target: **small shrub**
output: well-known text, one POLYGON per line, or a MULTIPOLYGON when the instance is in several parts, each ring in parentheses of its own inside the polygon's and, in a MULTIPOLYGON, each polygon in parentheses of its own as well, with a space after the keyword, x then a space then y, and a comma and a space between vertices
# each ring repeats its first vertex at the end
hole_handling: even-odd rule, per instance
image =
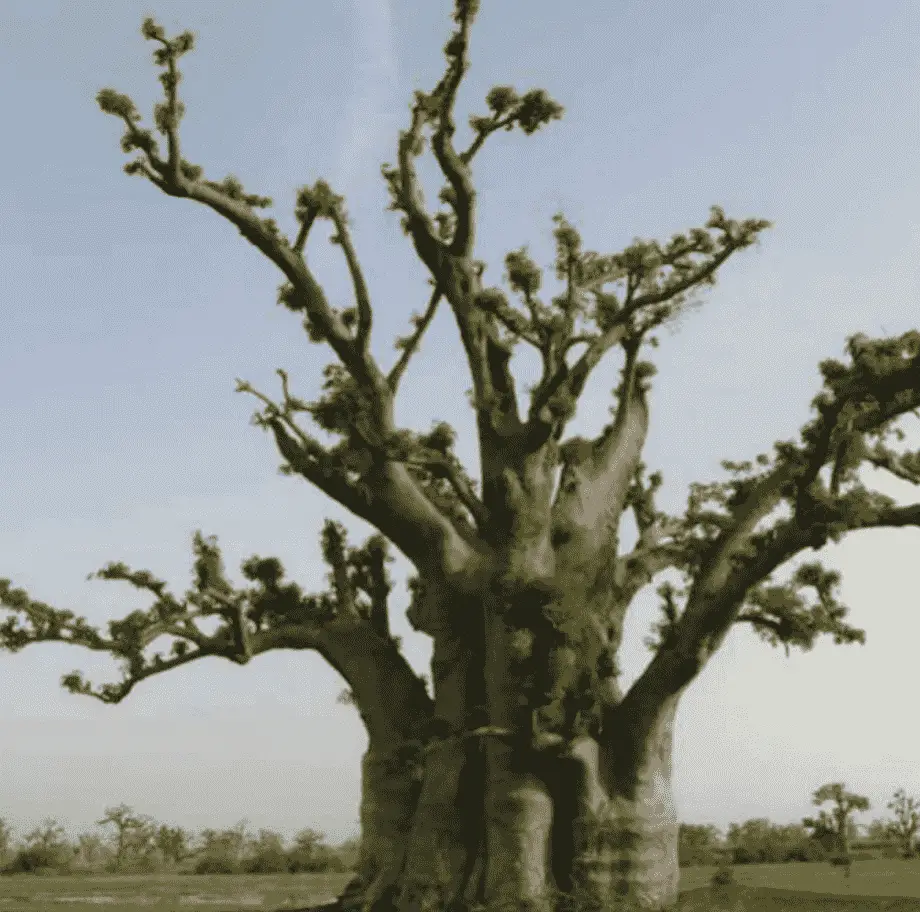
POLYGON ((710 882, 712 887, 722 887, 731 885, 735 883, 734 869, 731 865, 723 864, 716 871, 712 876, 710 882))
POLYGON ((194 869, 194 874, 237 874, 241 872, 241 866, 239 862, 234 859, 225 856, 215 855, 212 856, 206 855, 199 859, 195 864, 194 869))
POLYGON ((291 863, 285 853, 265 852, 247 860, 244 864, 244 869, 247 873, 258 874, 271 874, 288 873, 291 869, 291 863))
POLYGON ((54 847, 32 846, 23 848, 16 852, 12 860, 7 866, 5 870, 10 873, 22 873, 45 874, 61 872, 65 872, 69 866, 59 848, 54 847))

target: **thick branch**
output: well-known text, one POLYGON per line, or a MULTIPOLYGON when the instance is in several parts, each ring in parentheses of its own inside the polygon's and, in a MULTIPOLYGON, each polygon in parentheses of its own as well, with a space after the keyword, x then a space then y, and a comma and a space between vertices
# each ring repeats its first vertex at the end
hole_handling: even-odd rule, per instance
POLYGON ((347 552, 328 524, 324 534, 324 553, 332 566, 336 594, 304 595, 296 584, 283 582, 283 569, 278 559, 253 557, 243 563, 243 574, 257 585, 235 591, 224 580, 217 542, 196 535, 195 583, 184 601, 168 594, 163 583, 145 571, 131 571, 122 564, 110 564, 94 577, 126 581, 155 595, 153 607, 110 622, 107 637, 75 615, 30 599, 24 591, 12 588, 8 581, 0 581, 0 607, 10 613, 0 626, 0 648, 17 651, 33 643, 62 642, 109 654, 124 663, 121 681, 94 687, 75 671, 61 681, 69 690, 115 704, 125 698, 140 681, 211 655, 244 664, 252 657, 277 648, 317 650, 346 680, 373 737, 417 737, 433 709, 421 680, 413 673, 388 632, 386 616, 389 585, 385 571, 386 553, 383 539, 373 536, 364 547, 347 552), (202 614, 222 614, 224 621, 213 634, 196 633, 197 648, 188 648, 185 626, 202 614), (352 564, 356 573, 354 585, 370 597, 371 605, 367 619, 355 611, 354 588, 346 578, 347 592, 342 594, 343 580, 352 564), (171 655, 144 656, 145 647, 165 633, 174 637, 171 655), (240 647, 240 625, 245 629, 240 647))
POLYGON ((884 470, 901 480, 914 484, 920 484, 920 459, 916 453, 898 454, 885 447, 879 445, 866 453, 866 459, 877 468, 884 470))
POLYGON ((449 456, 441 453, 429 451, 417 458, 405 460, 405 465, 410 466, 415 466, 445 477, 470 515, 476 528, 481 530, 487 527, 489 519, 489 512, 470 485, 459 464, 449 456))

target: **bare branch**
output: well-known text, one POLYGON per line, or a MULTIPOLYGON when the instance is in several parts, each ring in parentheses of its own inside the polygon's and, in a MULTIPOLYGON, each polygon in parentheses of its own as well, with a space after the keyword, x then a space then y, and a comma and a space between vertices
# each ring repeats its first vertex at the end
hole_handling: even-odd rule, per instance
POLYGON ((415 160, 424 150, 423 129, 432 115, 430 99, 423 93, 417 91, 411 111, 411 121, 408 130, 400 133, 397 155, 398 167, 383 166, 382 173, 388 185, 392 200, 391 207, 405 213, 403 227, 411 238, 416 251, 435 279, 440 276, 446 248, 426 211, 424 197, 415 167, 415 160))
POLYGON ((296 238, 292 248, 296 254, 303 254, 310 231, 316 219, 318 214, 316 210, 312 208, 303 213, 299 220, 300 227, 296 238))
POLYGON ((338 608, 344 614, 355 617, 359 616, 356 605, 355 593, 349 575, 349 564, 346 553, 346 532, 342 524, 329 520, 325 520, 321 536, 323 557, 331 569, 330 577, 338 608))
POLYGON ((395 394, 404 373, 412 357, 418 348, 425 332, 432 321, 442 296, 442 288, 436 283, 424 314, 417 320, 415 332, 407 339, 402 347, 402 353, 387 377, 387 382, 391 390, 395 394))
POLYGON ((366 558, 367 579, 365 585, 366 590, 370 598, 370 609, 367 617, 371 626, 381 637, 390 638, 388 600, 392 587, 386 568, 387 554, 385 541, 378 536, 374 536, 367 543, 364 550, 366 558))
POLYGON ((432 101, 437 107, 436 125, 432 138, 432 148, 439 165, 453 192, 451 203, 456 219, 453 236, 450 247, 453 254, 466 257, 471 256, 474 244, 474 220, 475 190, 470 169, 454 148, 453 137, 456 128, 453 113, 458 88, 469 67, 469 33, 475 13, 475 4, 457 4, 454 17, 458 27, 445 47, 448 65, 445 75, 431 94, 432 101))
POLYGON ((342 246, 353 285, 358 314, 358 324, 356 338, 360 350, 366 353, 368 347, 373 317, 369 294, 358 258, 355 251, 348 227, 346 214, 338 207, 334 211, 332 218, 337 232, 337 241, 342 246))
POLYGON ((587 347, 571 367, 564 358, 542 377, 532 396, 528 420, 528 437, 538 444, 567 423, 592 371, 613 347, 624 342, 639 342, 648 331, 677 315, 690 292, 712 284, 718 268, 735 252, 752 244, 767 222, 752 219, 740 223, 727 219, 720 208, 714 207, 705 229, 695 229, 686 235, 676 235, 667 245, 639 240, 617 255, 605 256, 582 251, 579 233, 561 216, 557 216, 557 274, 566 281, 566 293, 561 302, 564 319, 554 344, 564 353, 571 349, 575 315, 583 308, 582 295, 590 292, 596 301, 593 316, 600 332, 578 335, 577 342, 587 342, 587 347), (622 281, 624 288, 622 297, 602 291, 605 285, 622 281))

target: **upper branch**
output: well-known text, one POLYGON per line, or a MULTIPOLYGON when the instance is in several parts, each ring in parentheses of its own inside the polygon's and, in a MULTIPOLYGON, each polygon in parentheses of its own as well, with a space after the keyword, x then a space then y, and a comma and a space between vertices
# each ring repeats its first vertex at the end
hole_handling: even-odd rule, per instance
POLYGON ((469 165, 456 151, 453 140, 456 127, 453 112, 458 88, 469 67, 469 34, 478 3, 456 2, 454 14, 457 29, 445 47, 448 67, 441 81, 432 93, 432 99, 437 108, 436 126, 432 138, 432 148, 439 165, 453 192, 451 202, 455 217, 454 231, 450 246, 451 252, 460 256, 471 256, 474 244, 474 222, 475 190, 469 165))
POLYGON ((404 212, 403 227, 412 240, 418 256, 436 279, 441 275, 446 247, 426 209, 423 191, 416 170, 415 161, 424 151, 424 127, 432 115, 430 99, 423 93, 417 91, 411 110, 411 121, 408 129, 400 133, 397 152, 397 168, 385 164, 381 169, 391 195, 390 208, 404 212))
MULTIPOLYGON (((393 421, 393 383, 383 374, 369 352, 372 312, 369 294, 350 235, 342 200, 323 180, 298 191, 296 213, 301 226, 293 246, 271 219, 261 219, 254 210, 271 204, 269 199, 245 193, 238 180, 231 177, 219 183, 203 179, 201 169, 179 157, 178 123, 183 109, 176 90, 180 76, 175 62, 191 47, 191 36, 167 40, 161 28, 148 19, 142 33, 161 44, 154 57, 163 70, 165 102, 156 108, 156 127, 166 135, 170 150, 168 160, 164 160, 150 131, 144 130, 131 99, 108 88, 98 93, 101 109, 121 118, 127 128, 122 144, 125 151, 139 150, 140 158, 129 165, 127 171, 144 175, 166 194, 202 202, 228 220, 286 276, 278 300, 291 310, 305 314, 304 324, 312 340, 328 342, 350 378, 346 383, 334 369, 326 374, 334 388, 324 401, 308 406, 285 393, 284 403, 276 404, 244 384, 239 388, 257 395, 267 406, 258 421, 272 431, 288 466, 357 514, 377 526, 413 560, 444 572, 457 570, 471 552, 457 547, 457 531, 403 467, 391 464, 387 447, 396 430, 393 421), (317 218, 329 218, 336 227, 335 241, 341 245, 354 287, 356 307, 340 313, 330 306, 303 253, 309 230, 317 218), (346 406, 352 410, 351 423, 335 419, 348 444, 329 451, 299 428, 292 415, 296 410, 326 417, 346 406)), ((401 143, 404 180, 395 182, 408 213, 417 215, 411 146, 418 140, 424 112, 417 106, 412 128, 401 143)), ((433 269, 441 250, 418 237, 433 269)))
POLYGON ((434 316, 442 296, 442 288, 436 282, 427 307, 423 315, 413 315, 412 320, 416 329, 410 337, 397 339, 397 347, 401 349, 401 355, 387 377, 387 381, 390 388, 395 394, 404 373, 411 359, 419 347, 423 336, 434 316))
POLYGON ((528 434, 537 445, 561 429, 574 413, 575 406, 594 368, 616 344, 638 344, 650 330, 673 318, 689 303, 692 293, 714 283, 717 270, 737 251, 751 246, 768 223, 762 220, 737 221, 728 219, 720 208, 715 206, 705 227, 674 236, 667 245, 637 240, 623 252, 610 256, 582 251, 579 233, 559 215, 557 219, 557 275, 566 282, 565 294, 553 302, 562 317, 553 323, 543 319, 544 346, 554 356, 544 358, 544 373, 533 394, 528 415, 528 434), (578 317, 588 317, 597 327, 595 332, 577 333, 575 329, 578 317), (565 356, 572 347, 583 342, 586 348, 572 365, 565 356), (619 285, 619 293, 604 291, 609 284, 619 285))

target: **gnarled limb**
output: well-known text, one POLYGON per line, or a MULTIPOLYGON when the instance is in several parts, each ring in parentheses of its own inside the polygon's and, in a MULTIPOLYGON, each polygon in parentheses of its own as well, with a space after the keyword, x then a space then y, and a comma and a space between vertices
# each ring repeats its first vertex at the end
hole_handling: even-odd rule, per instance
POLYGON ((581 254, 581 240, 574 228, 561 219, 557 235, 559 254, 557 273, 567 281, 563 308, 567 318, 559 324, 552 347, 565 352, 575 344, 586 343, 586 348, 572 366, 564 359, 545 363, 545 371, 533 393, 528 413, 528 440, 537 446, 554 433, 558 435, 573 413, 573 407, 595 367, 615 345, 638 339, 654 327, 673 317, 687 301, 687 294, 713 283, 718 268, 739 250, 750 246, 769 223, 762 220, 735 221, 727 219, 721 209, 715 206, 705 229, 695 229, 686 235, 677 235, 666 245, 641 240, 617 255, 602 257, 594 253, 581 254), (587 294, 594 298, 593 316, 599 331, 579 336, 573 343, 574 317, 585 308, 580 298, 587 294), (611 282, 623 285, 621 296, 603 290, 611 282))
POLYGON ((294 583, 285 583, 279 560, 253 557, 243 564, 243 574, 256 585, 237 590, 227 581, 215 541, 195 535, 195 582, 182 599, 168 592, 164 583, 146 571, 132 571, 123 564, 110 564, 94 576, 124 581, 154 596, 151 608, 109 623, 108 633, 103 633, 69 611, 56 610, 0 580, 0 607, 10 614, 0 625, 0 646, 15 651, 35 642, 64 642, 111 654, 124 664, 122 681, 93 687, 76 672, 65 676, 62 683, 73 692, 89 695, 108 703, 119 703, 143 680, 204 657, 217 656, 241 663, 275 649, 308 649, 317 651, 343 676, 370 738, 362 764, 361 855, 351 893, 359 892, 362 905, 370 906, 397 889, 420 790, 422 752, 430 731, 434 705, 388 631, 386 600, 390 586, 385 567, 386 553, 382 539, 374 536, 360 548, 347 548, 341 528, 330 522, 324 529, 324 554, 332 573, 332 591, 308 597, 294 583), (165 658, 146 650, 164 636, 173 639, 172 655, 165 658), (225 619, 213 634, 206 634, 198 625, 200 618, 217 614, 225 619), (240 642, 239 625, 245 626, 245 645, 240 642))
MULTIPOLYGON (((140 158, 129 167, 129 172, 142 174, 168 195, 191 199, 208 206, 236 226, 243 236, 281 270, 286 279, 280 298, 291 310, 303 312, 312 337, 328 342, 360 391, 363 443, 373 451, 378 464, 371 478, 350 478, 332 454, 295 424, 292 406, 294 400, 285 392, 285 401, 278 406, 259 394, 268 407, 262 423, 271 429, 289 467, 387 534, 415 562, 448 576, 478 559, 470 545, 431 502, 403 466, 387 464, 386 441, 397 431, 393 424, 393 388, 368 351, 372 319, 370 298, 348 230, 342 200, 322 181, 299 192, 297 212, 302 228, 293 244, 279 232, 273 220, 258 217, 254 209, 272 201, 246 193, 233 177, 219 183, 203 179, 201 169, 181 159, 178 125, 183 110, 176 91, 180 76, 176 60, 193 46, 190 34, 167 40, 162 29, 149 19, 144 26, 144 36, 161 44, 155 56, 164 71, 161 75, 166 98, 156 109, 156 126, 168 138, 168 158, 162 159, 152 134, 139 125, 140 118, 131 99, 108 88, 97 95, 102 110, 120 117, 126 126, 123 149, 140 151, 140 158), (333 220, 355 290, 357 329, 353 333, 354 312, 338 313, 331 307, 302 253, 310 227, 319 216, 333 220)), ((247 384, 239 388, 255 393, 247 384)))

